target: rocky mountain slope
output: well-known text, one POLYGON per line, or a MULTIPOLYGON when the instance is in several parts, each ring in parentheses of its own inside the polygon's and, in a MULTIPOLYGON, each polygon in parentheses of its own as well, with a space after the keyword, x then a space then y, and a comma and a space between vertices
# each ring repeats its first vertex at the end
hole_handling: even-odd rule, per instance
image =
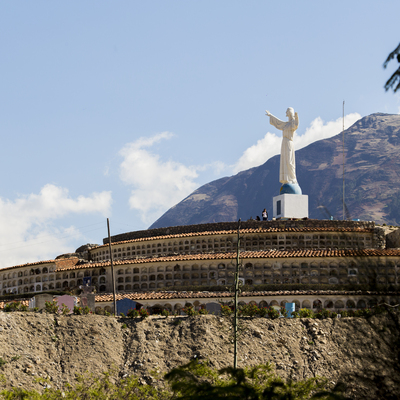
MULTIPOLYGON (((5 377, 7 387, 13 386, 43 390, 43 385, 36 381, 37 377, 47 378, 52 388, 61 388, 64 381, 74 384, 76 374, 93 373, 98 375, 113 368, 122 376, 138 374, 144 384, 158 384, 151 376, 150 371, 164 373, 195 358, 202 360, 208 359, 213 367, 220 368, 233 364, 233 346, 229 340, 227 320, 219 316, 173 317, 168 318, 153 316, 144 321, 100 316, 96 315, 74 316, 14 312, 10 313, 0 313, 0 356, 6 363, 2 365, 0 373, 5 377)), ((295 380, 318 375, 327 377, 332 384, 342 381, 348 385, 347 395, 357 399, 400 398, 399 341, 400 314, 384 314, 368 318, 316 319, 281 319, 275 320, 260 318, 243 320, 243 333, 239 343, 239 367, 271 362, 275 364, 278 375, 295 380)))
MULTIPOLYGON (((347 207, 346 218, 356 218, 394 225, 400 225, 400 115, 392 115, 377 113, 361 119, 345 131, 345 202, 347 207)), ((279 194, 280 185, 278 181, 279 171, 279 156, 275 156, 262 165, 239 173, 235 176, 222 178, 204 185, 169 210, 149 228, 227 221, 244 220, 261 215, 262 208, 266 208, 272 217, 272 197, 279 194)), ((318 141, 296 152, 297 178, 304 194, 309 195, 309 217, 317 219, 328 218, 330 214, 339 219, 343 218, 342 195, 343 191, 342 166, 343 162, 342 149, 342 133, 331 138, 318 141)))

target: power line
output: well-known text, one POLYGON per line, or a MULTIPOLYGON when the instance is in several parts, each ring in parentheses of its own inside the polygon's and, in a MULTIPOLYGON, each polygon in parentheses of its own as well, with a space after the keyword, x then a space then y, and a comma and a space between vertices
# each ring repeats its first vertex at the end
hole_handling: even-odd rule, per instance
POLYGON ((345 156, 344 137, 344 106, 345 102, 343 99, 343 127, 342 131, 343 133, 342 137, 343 143, 343 220, 345 220, 345 156))

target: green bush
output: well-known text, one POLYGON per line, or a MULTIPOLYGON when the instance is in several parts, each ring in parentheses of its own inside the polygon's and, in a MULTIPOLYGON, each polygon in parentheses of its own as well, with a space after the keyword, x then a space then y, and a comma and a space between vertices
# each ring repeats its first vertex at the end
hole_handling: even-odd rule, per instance
POLYGON ((28 391, 18 387, 3 389, 0 393, 1 399, 14 400, 57 400, 61 399, 114 400, 122 399, 127 400, 217 400, 221 399, 262 400, 268 400, 290 399, 294 400, 321 399, 347 399, 342 394, 344 387, 338 383, 332 391, 327 390, 328 380, 318 376, 298 381, 284 380, 276 375, 271 364, 260 365, 243 369, 229 367, 217 370, 211 368, 206 364, 194 360, 190 363, 174 369, 165 375, 161 385, 145 384, 139 381, 139 377, 132 375, 125 378, 118 378, 116 373, 112 372, 103 373, 98 376, 87 374, 76 378, 75 385, 67 384, 61 389, 47 387, 41 395, 34 390, 28 391))
POLYGON ((319 310, 314 314, 314 318, 319 319, 323 319, 323 315, 321 310, 319 310))
POLYGON ((4 309, 2 309, 6 312, 21 311, 28 311, 28 306, 24 304, 23 304, 19 301, 12 301, 14 302, 7 303, 4 305, 4 309))
POLYGON ((47 313, 51 313, 56 314, 59 312, 59 307, 57 301, 53 300, 52 302, 48 301, 45 302, 45 310, 47 313))
POLYGON ((148 317, 149 315, 148 311, 146 310, 148 309, 142 308, 139 310, 139 314, 142 319, 144 319, 148 317))
POLYGON ((83 309, 83 314, 86 315, 90 314, 92 313, 89 306, 85 306, 83 309))
POLYGON ((222 305, 221 308, 221 315, 224 316, 229 316, 233 314, 233 310, 228 306, 226 305, 222 305))
POLYGON ((73 310, 73 314, 76 315, 82 315, 83 313, 83 311, 82 307, 76 306, 74 306, 73 310))
POLYGON ((295 318, 299 318, 300 316, 299 312, 295 311, 292 312, 292 317, 295 318))
POLYGON ((161 313, 161 315, 167 317, 165 318, 169 317, 170 313, 168 309, 163 309, 161 313))
POLYGON ((21 303, 17 301, 17 302, 6 303, 4 306, 4 310, 5 312, 9 312, 18 311, 20 304, 21 303))
POLYGON ((328 397, 329 392, 325 391, 328 384, 327 379, 319 377, 310 378, 298 381, 285 381, 276 375, 271 364, 261 365, 244 369, 235 369, 231 367, 224 368, 217 371, 197 361, 193 361, 188 364, 174 369, 164 376, 171 388, 173 393, 172 399, 181 400, 185 399, 196 400, 205 400, 232 399, 250 400, 285 399, 300 400, 311 399, 313 395, 321 399, 343 399, 338 386, 334 390, 334 396, 328 397))
POLYGON ((135 318, 139 316, 139 311, 135 309, 130 309, 127 314, 127 317, 130 318, 135 318))
POLYGON ((284 317, 286 318, 288 315, 288 311, 285 307, 281 307, 280 310, 280 314, 284 317))
POLYGON ((258 315, 259 311, 259 308, 255 305, 249 304, 245 304, 239 308, 239 315, 242 316, 254 317, 258 315))
POLYGON ((198 314, 203 315, 208 315, 209 313, 207 309, 205 308, 200 308, 198 312, 198 314))
POLYGON ((63 303, 62 304, 61 311, 62 315, 68 315, 70 313, 70 309, 63 303))
POLYGON ((268 308, 266 307, 260 307, 258 311, 258 316, 261 317, 266 317, 268 314, 268 308))
POLYGON ((199 314, 198 313, 194 308, 194 307, 190 305, 186 305, 183 309, 183 311, 186 315, 190 316, 194 316, 199 314))
POLYGON ((267 313, 269 317, 269 318, 274 319, 280 318, 279 317, 280 315, 279 311, 278 311, 274 308, 273 307, 269 307, 267 313))
POLYGON ((302 318, 314 318, 314 312, 310 309, 307 308, 303 308, 299 310, 299 317, 302 318))
POLYGON ((350 317, 354 317, 355 315, 355 310, 350 309, 350 310, 347 311, 347 316, 350 317))
POLYGON ((320 309, 322 310, 318 310, 316 314, 315 312, 315 318, 322 319, 329 318, 331 316, 331 312, 329 310, 325 309, 320 309))

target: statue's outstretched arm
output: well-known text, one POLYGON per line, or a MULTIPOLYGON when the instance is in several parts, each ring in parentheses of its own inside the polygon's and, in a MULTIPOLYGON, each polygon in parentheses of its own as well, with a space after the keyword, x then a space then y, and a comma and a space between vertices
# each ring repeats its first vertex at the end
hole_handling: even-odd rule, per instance
POLYGON ((295 112, 295 121, 296 129, 298 128, 299 124, 299 119, 298 114, 299 113, 295 112))
POLYGON ((269 111, 266 110, 266 115, 270 117, 270 124, 277 128, 277 129, 282 130, 283 130, 285 125, 286 125, 286 122, 282 121, 276 117, 272 115, 269 111))

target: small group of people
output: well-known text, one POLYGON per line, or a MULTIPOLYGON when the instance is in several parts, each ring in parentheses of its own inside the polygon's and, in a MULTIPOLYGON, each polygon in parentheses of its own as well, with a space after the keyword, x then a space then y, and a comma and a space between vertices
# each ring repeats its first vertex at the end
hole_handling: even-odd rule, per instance
MULTIPOLYGON (((262 219, 263 221, 267 221, 268 219, 268 213, 266 209, 264 207, 264 210, 262 212, 262 219)), ((258 215, 256 218, 256 221, 261 221, 260 217, 258 215)), ((251 217, 250 219, 252 219, 251 217)))

